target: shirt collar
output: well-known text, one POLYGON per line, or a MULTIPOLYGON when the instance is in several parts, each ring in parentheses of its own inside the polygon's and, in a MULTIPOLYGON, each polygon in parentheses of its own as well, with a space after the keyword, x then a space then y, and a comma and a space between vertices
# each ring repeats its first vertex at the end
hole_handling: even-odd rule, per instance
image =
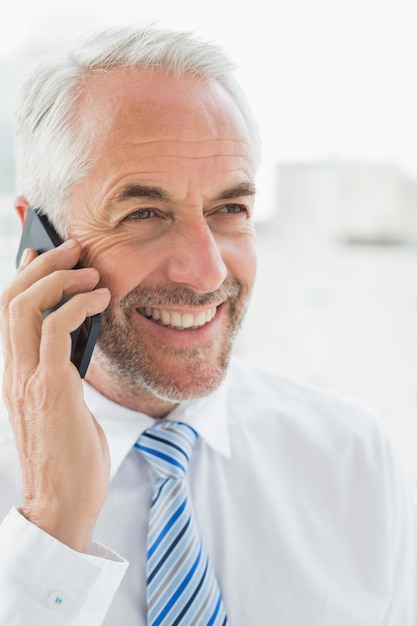
MULTIPOLYGON (((126 457, 141 434, 154 423, 154 419, 143 413, 129 409, 108 399, 90 385, 84 381, 84 392, 87 405, 101 426, 107 438, 111 460, 111 469, 110 480, 114 477, 126 457)), ((165 419, 176 421, 182 421, 192 426, 212 449, 227 458, 231 457, 230 440, 227 422, 226 401, 226 390, 224 382, 218 389, 207 397, 178 404, 165 419)))

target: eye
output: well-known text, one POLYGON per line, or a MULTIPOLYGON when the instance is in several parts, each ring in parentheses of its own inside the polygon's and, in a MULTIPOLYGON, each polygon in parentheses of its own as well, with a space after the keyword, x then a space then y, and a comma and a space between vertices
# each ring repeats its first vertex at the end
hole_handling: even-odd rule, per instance
POLYGON ((155 216, 155 211, 152 209, 146 208, 142 208, 144 209, 139 209, 127 215, 125 219, 130 220, 146 220, 151 218, 155 216))
POLYGON ((219 214, 220 213, 233 214, 242 213, 246 213, 247 211, 246 207, 242 205, 236 204, 228 204, 218 209, 219 214))

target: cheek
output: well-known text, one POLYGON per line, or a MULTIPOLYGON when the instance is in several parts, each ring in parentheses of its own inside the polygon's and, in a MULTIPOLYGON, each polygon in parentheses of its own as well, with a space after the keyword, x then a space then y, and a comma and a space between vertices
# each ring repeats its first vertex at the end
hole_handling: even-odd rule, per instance
POLYGON ((97 269, 100 275, 100 285, 109 288, 113 298, 118 299, 125 295, 143 281, 151 270, 147 261, 149 257, 128 239, 115 239, 111 237, 101 237, 91 238, 82 242, 83 249, 82 264, 86 266, 91 266, 97 269))
POLYGON ((231 241, 229 240, 223 248, 223 259, 227 266, 229 274, 241 281, 248 291, 251 290, 255 279, 257 266, 256 241, 253 231, 252 231, 231 241))
MULTIPOLYGON (((96 268, 100 275, 100 285, 109 288, 113 299, 117 301, 141 284, 145 283, 152 284, 160 283, 166 280, 163 269, 166 265, 172 252, 165 237, 161 241, 148 244, 132 240, 131 234, 113 236, 105 232, 86 233, 73 231, 72 235, 80 242, 83 251, 81 261, 83 266, 96 268)), ((219 250, 228 271, 228 275, 239 279, 245 287, 247 292, 251 292, 256 272, 256 250, 255 235, 253 229, 249 228, 231 237, 222 236, 217 239, 219 250)))
POLYGON ((104 253, 96 258, 94 265, 98 270, 100 274, 100 284, 109 288, 113 298, 118 299, 133 289, 138 283, 140 279, 132 269, 136 265, 133 260, 129 260, 131 255, 125 254, 118 254, 112 250, 107 253, 104 253))
POLYGON ((246 255, 240 257, 240 270, 237 276, 243 283, 243 284, 247 285, 249 291, 251 291, 256 277, 257 261, 255 246, 251 246, 247 251, 246 255))

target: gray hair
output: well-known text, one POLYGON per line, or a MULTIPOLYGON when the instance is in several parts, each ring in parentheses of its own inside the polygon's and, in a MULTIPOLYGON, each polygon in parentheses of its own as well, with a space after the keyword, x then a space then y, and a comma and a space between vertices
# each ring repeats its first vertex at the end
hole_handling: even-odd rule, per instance
POLYGON ((90 34, 81 41, 79 46, 64 61, 43 63, 26 80, 22 86, 16 116, 16 164, 18 193, 25 195, 29 202, 46 213, 64 236, 68 228, 65 205, 71 187, 85 176, 89 168, 92 145, 80 140, 74 130, 77 116, 77 103, 84 92, 89 73, 109 71, 116 67, 127 68, 138 67, 165 68, 179 78, 186 72, 207 79, 214 79, 219 82, 232 98, 240 111, 246 124, 252 144, 254 162, 258 164, 260 157, 260 140, 258 128, 244 94, 234 75, 235 67, 221 47, 211 42, 203 42, 191 33, 162 30, 151 27, 139 28, 114 28, 90 34))

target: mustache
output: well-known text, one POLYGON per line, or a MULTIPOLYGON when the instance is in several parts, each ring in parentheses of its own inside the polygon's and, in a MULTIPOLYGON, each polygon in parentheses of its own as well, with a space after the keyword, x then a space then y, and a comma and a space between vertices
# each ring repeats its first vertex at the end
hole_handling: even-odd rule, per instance
POLYGON ((120 306, 126 313, 134 309, 146 307, 157 308, 180 306, 186 306, 193 307, 213 305, 217 305, 227 299, 236 300, 242 292, 243 286, 240 280, 234 278, 230 280, 225 280, 217 290, 203 294, 199 294, 192 290, 186 287, 169 285, 152 287, 139 286, 124 296, 120 301, 120 306))

